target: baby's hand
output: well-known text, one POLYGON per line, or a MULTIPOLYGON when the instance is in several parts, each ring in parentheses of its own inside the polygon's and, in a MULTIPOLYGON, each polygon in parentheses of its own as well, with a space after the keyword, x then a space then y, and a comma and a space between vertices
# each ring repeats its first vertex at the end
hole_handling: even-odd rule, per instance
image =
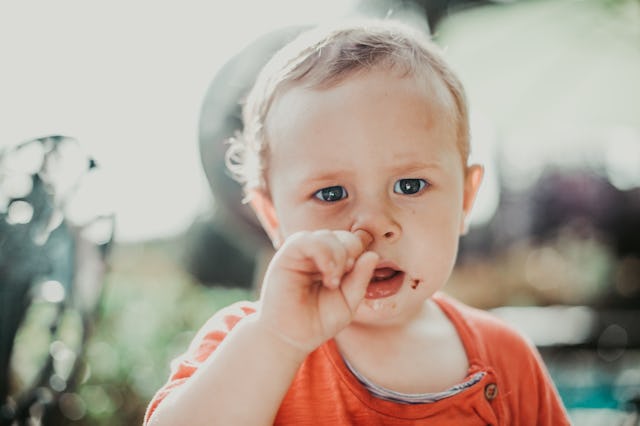
POLYGON ((376 253, 365 251, 373 239, 367 231, 359 230, 354 232, 321 230, 312 232, 300 232, 289 237, 276 254, 270 264, 265 277, 261 299, 262 303, 259 320, 268 330, 298 350, 309 353, 327 340, 333 337, 351 322, 358 306, 363 299, 368 285, 379 258, 376 253))

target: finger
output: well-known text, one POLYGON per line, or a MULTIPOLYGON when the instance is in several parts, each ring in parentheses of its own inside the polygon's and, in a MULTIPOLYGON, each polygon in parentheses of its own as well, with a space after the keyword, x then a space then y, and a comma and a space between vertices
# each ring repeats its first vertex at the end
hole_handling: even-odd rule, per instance
POLYGON ((324 285, 330 288, 337 288, 345 271, 345 265, 348 256, 346 247, 332 232, 326 231, 317 231, 310 234, 300 242, 303 256, 313 264, 312 270, 306 271, 312 273, 312 281, 318 281, 318 275, 321 276, 321 280, 324 285))
POLYGON ((373 239, 369 233, 363 230, 357 230, 356 232, 340 231, 334 231, 337 237, 345 246, 347 253, 347 257, 345 273, 351 270, 355 261, 366 249, 373 239))
POLYGON ((361 255, 356 261, 352 271, 344 278, 340 288, 344 298, 352 313, 353 314, 358 306, 364 298, 365 294, 374 270, 379 260, 379 255, 374 252, 368 251, 361 255))
POLYGON ((365 250, 372 243, 374 239, 372 235, 368 232, 362 229, 356 229, 353 233, 354 235, 358 237, 362 245, 362 249, 365 250))

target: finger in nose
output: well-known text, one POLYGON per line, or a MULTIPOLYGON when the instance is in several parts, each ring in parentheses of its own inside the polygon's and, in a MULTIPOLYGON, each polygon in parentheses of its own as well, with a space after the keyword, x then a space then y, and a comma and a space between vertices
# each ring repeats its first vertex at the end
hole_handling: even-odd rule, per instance
POLYGON ((369 232, 362 229, 357 229, 353 231, 353 234, 357 236, 360 240, 364 249, 365 249, 372 243, 374 239, 372 235, 369 232))

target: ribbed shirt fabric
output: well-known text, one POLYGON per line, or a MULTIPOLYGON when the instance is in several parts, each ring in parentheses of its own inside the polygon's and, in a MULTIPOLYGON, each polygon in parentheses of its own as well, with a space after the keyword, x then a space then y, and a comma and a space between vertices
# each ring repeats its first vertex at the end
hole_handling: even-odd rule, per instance
POLYGON ((485 373, 481 372, 475 374, 471 378, 444 391, 432 393, 417 393, 413 394, 398 392, 378 385, 369 380, 359 372, 345 359, 343 358, 346 366, 349 370, 368 391, 374 396, 384 400, 398 403, 413 404, 420 404, 436 402, 445 398, 453 396, 461 392, 477 383, 484 377, 485 373))

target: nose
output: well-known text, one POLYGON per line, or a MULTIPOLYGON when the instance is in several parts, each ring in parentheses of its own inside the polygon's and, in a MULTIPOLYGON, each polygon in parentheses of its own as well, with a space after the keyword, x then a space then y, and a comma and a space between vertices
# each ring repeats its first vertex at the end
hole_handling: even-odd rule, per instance
POLYGON ((350 231, 363 230, 369 233, 373 238, 372 244, 383 241, 388 243, 396 241, 401 235, 402 228, 391 205, 387 202, 380 200, 371 200, 373 202, 363 203, 356 208, 353 213, 353 222, 350 231))

